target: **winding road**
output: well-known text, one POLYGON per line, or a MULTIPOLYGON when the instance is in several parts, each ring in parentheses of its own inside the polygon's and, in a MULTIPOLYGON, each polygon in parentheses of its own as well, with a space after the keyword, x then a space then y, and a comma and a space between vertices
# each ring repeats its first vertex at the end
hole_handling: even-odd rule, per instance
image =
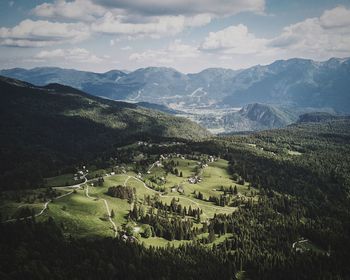
MULTIPOLYGON (((42 210, 38 213, 33 216, 36 217, 40 216, 47 210, 48 206, 48 204, 54 200, 56 200, 66 196, 70 195, 75 191, 73 190, 67 193, 56 197, 44 203, 44 206, 42 210)), ((17 219, 11 219, 4 221, 4 223, 17 221, 18 220, 22 220, 34 217, 32 216, 26 216, 28 217, 24 217, 17 219)), ((81 188, 79 183, 78 187, 77 185, 74 185, 74 188, 81 188)), ((87 181, 86 177, 85 179, 85 183, 87 181)), ((72 185, 71 187, 73 187, 72 185)))

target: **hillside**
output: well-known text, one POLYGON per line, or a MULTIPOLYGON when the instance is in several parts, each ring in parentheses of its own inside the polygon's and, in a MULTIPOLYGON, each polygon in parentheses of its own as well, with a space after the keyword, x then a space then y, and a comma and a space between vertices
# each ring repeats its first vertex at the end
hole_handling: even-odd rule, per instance
POLYGON ((168 107, 164 105, 160 104, 145 102, 137 102, 136 105, 145 108, 155 110, 169 114, 173 114, 173 115, 181 113, 181 111, 175 110, 168 107))
POLYGON ((245 106, 240 110, 236 112, 226 114, 221 118, 220 122, 222 126, 225 130, 225 132, 234 132, 253 131, 271 129, 279 128, 284 127, 296 121, 298 116, 286 109, 280 107, 264 104, 255 103, 253 104, 249 104, 245 106))
POLYGON ((43 85, 54 82, 72 86, 94 95, 117 100, 131 100, 140 102, 144 101, 161 104, 177 104, 177 106, 207 106, 211 105, 239 107, 252 103, 262 103, 287 106, 317 108, 323 111, 331 109, 341 113, 349 113, 350 96, 349 91, 350 59, 341 59, 333 58, 323 62, 296 58, 287 60, 280 60, 265 66, 260 65, 237 71, 228 69, 214 68, 206 69, 198 73, 188 74, 181 73, 172 68, 158 67, 142 68, 129 73, 116 70, 100 74, 59 68, 36 68, 28 70, 17 68, 0 71, 0 75, 24 80, 37 85, 43 85))
POLYGON ((144 139, 158 139, 173 138, 185 140, 189 139, 194 140, 209 136, 209 133, 198 125, 186 119, 174 117, 160 112, 146 109, 133 104, 113 101, 94 97, 75 89, 57 84, 40 87, 16 80, 0 77, 0 95, 1 99, 0 108, 1 157, 0 170, 2 183, 1 188, 32 186, 39 183, 43 176, 52 175, 60 169, 88 159, 101 157, 116 147, 144 139))
POLYGON ((325 122, 335 120, 346 119, 350 119, 350 117, 348 116, 340 116, 324 112, 311 112, 313 113, 308 113, 300 115, 298 121, 298 123, 318 122, 325 122))
POLYGON ((28 70, 20 68, 16 68, 7 70, 1 70, 0 75, 28 82, 38 86, 44 86, 48 84, 55 83, 62 84, 76 88, 96 96, 113 97, 119 97, 117 99, 123 99, 121 88, 115 86, 115 81, 126 75, 124 72, 117 70, 113 70, 102 74, 71 69, 63 69, 56 67, 39 67, 28 70))
POLYGON ((245 117, 254 122, 256 122, 266 127, 271 128, 277 128, 285 126, 296 120, 295 116, 287 111, 274 106, 263 104, 255 103, 253 104, 249 104, 241 109, 239 112, 240 115, 245 117))

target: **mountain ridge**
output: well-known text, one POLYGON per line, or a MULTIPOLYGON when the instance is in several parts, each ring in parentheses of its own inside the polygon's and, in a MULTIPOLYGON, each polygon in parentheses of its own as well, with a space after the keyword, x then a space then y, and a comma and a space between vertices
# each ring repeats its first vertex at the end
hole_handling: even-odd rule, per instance
POLYGON ((128 100, 138 102, 147 102, 168 105, 176 104, 187 107, 219 106, 240 107, 252 103, 262 103, 276 105, 319 108, 330 107, 341 113, 350 113, 350 95, 349 91, 350 85, 350 58, 333 58, 320 62, 307 59, 293 58, 286 60, 279 60, 267 65, 258 65, 246 69, 236 70, 220 68, 209 68, 196 73, 183 74, 175 69, 166 67, 146 67, 127 73, 117 70, 113 70, 103 73, 98 73, 58 68, 36 68, 28 70, 19 68, 1 70, 0 75, 24 80, 37 85, 43 85, 54 82, 71 86, 97 96, 101 96, 116 100, 128 100))

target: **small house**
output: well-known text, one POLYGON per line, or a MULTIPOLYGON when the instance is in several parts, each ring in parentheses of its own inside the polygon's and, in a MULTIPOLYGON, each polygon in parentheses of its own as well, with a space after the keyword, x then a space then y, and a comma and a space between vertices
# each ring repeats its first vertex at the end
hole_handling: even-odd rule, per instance
POLYGON ((178 186, 177 190, 180 194, 184 194, 184 188, 182 186, 178 186))

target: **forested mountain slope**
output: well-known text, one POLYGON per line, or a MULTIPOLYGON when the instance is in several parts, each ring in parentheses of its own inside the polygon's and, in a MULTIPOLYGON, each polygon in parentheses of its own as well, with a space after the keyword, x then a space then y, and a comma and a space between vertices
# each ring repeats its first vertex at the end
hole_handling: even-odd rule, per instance
POLYGON ((1 157, 0 170, 2 182, 2 187, 8 187, 13 184, 18 187, 32 186, 40 182, 40 178, 59 168, 76 163, 88 158, 94 158, 102 153, 115 147, 143 139, 157 139, 166 138, 189 139, 194 140, 209 136, 209 133, 198 125, 186 119, 174 117, 160 112, 146 109, 132 104, 112 101, 91 96, 78 90, 57 84, 39 87, 16 80, 1 77, 0 82, 0 109, 1 157))

